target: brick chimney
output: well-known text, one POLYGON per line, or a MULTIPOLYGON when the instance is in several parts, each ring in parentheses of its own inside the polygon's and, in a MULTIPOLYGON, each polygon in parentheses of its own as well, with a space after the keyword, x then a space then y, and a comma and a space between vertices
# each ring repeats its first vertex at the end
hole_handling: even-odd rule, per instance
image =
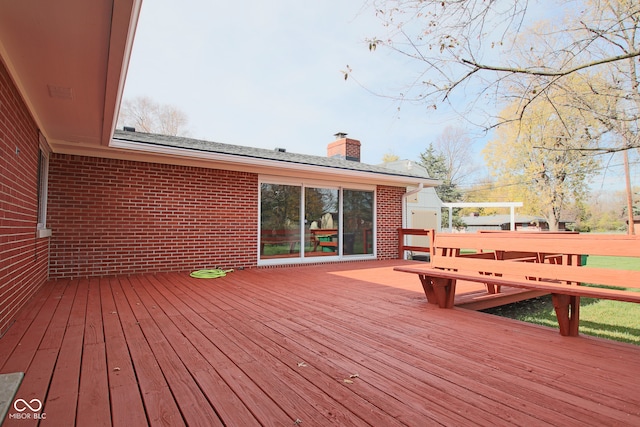
POLYGON ((346 138, 347 133, 335 133, 336 140, 328 145, 327 150, 327 157, 336 157, 348 160, 360 162, 360 149, 361 143, 357 140, 346 138))

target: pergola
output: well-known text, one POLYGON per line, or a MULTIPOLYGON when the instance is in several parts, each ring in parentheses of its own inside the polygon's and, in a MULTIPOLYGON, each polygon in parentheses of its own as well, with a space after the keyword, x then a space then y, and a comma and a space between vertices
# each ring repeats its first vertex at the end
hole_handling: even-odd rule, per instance
POLYGON ((457 202, 455 203, 443 203, 443 207, 449 208, 449 225, 449 231, 453 231, 452 224, 452 220, 453 208, 461 208, 476 207, 480 208, 489 207, 495 208, 502 207, 506 207, 510 208, 510 230, 515 231, 515 208, 524 206, 522 202, 457 202))

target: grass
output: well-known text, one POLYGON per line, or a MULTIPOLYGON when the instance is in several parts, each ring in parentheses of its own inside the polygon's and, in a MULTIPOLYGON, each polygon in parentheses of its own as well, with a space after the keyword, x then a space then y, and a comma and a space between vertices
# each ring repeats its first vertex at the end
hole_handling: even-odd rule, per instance
MULTIPOLYGON (((586 298, 581 298, 580 313, 580 333, 640 345, 640 304, 624 302, 586 298)), ((486 310, 484 311, 489 313, 528 322, 557 328, 557 320, 550 295, 486 310)), ((589 256, 586 268, 595 267, 617 269, 640 270, 640 258, 589 256)), ((633 291, 640 291, 636 288, 628 288, 633 291)))

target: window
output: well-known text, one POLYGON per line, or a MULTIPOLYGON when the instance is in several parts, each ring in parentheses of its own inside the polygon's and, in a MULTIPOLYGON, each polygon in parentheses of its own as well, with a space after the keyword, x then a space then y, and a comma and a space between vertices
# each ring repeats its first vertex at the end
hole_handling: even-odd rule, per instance
POLYGON ((344 218, 343 237, 343 250, 346 255, 355 254, 373 254, 373 236, 374 224, 373 220, 374 216, 374 191, 348 190, 343 190, 343 214, 344 218))
POLYGON ((308 187, 304 189, 305 197, 305 256, 315 256, 338 255, 339 246, 338 237, 338 231, 340 222, 339 207, 339 193, 338 189, 326 188, 308 187))
POLYGON ((300 209, 301 187, 297 186, 262 183, 261 187, 260 202, 260 258, 267 258, 298 257, 300 253, 301 232, 300 227, 300 209))
POLYGON ((260 185, 260 206, 259 261, 269 263, 278 263, 291 262, 294 257, 296 262, 314 260, 322 257, 331 259, 354 256, 374 257, 374 217, 375 193, 373 189, 350 189, 318 183, 277 183, 277 178, 271 179, 266 178, 260 185))
POLYGON ((40 146, 38 162, 38 176, 37 201, 38 205, 37 218, 37 233, 38 237, 47 237, 51 235, 51 231, 47 229, 46 221, 47 211, 48 173, 49 169, 49 152, 47 149, 47 143, 41 133, 40 136, 40 146))

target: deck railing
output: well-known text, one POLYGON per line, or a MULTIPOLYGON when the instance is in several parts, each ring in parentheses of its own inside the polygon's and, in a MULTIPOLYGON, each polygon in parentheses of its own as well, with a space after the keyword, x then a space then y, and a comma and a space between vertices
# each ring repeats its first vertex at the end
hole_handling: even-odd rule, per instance
POLYGON ((398 259, 404 259, 405 251, 412 251, 431 254, 433 250, 435 231, 434 229, 419 229, 399 228, 398 231, 399 236, 398 241, 399 242, 398 255, 398 259), (428 246, 422 246, 406 244, 406 236, 428 236, 428 246))

